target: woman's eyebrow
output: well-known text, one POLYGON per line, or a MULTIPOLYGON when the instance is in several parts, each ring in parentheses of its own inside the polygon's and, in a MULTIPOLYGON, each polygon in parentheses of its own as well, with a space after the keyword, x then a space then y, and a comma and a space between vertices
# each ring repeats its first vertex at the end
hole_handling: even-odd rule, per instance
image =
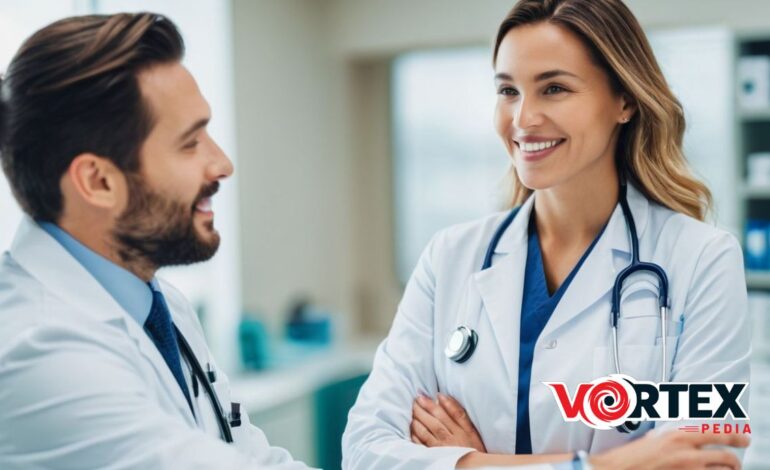
MULTIPOLYGON (((542 72, 535 76, 535 80, 536 82, 550 79, 561 76, 567 76, 579 79, 581 78, 570 72, 560 69, 554 69, 548 71, 542 72)), ((495 80, 513 81, 513 77, 509 74, 505 73, 497 73, 495 76, 495 80)))

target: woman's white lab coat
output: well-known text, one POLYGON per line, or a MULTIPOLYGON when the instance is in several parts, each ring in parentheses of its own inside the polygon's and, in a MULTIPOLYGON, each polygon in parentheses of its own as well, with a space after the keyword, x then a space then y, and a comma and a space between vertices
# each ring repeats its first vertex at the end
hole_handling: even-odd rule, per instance
MULTIPOLYGON (((372 372, 351 411, 343 440, 344 469, 451 468, 469 448, 427 448, 410 442, 411 408, 418 393, 434 397, 438 391, 454 397, 465 407, 490 453, 515 453, 520 316, 527 249, 527 226, 534 199, 530 197, 500 240, 490 269, 480 272, 485 252, 495 231, 506 214, 499 214, 471 223, 455 226, 438 233, 427 246, 408 284, 389 335, 378 349, 372 372), (479 335, 478 347, 472 357, 462 365, 451 361, 443 354, 448 336, 460 325, 471 326, 479 335)), ((743 261, 739 242, 728 233, 648 201, 638 190, 628 185, 628 199, 638 230, 641 260, 660 264, 667 272, 670 285, 671 312, 668 324, 668 363, 670 381, 749 382, 750 332, 743 261)), ((611 354, 610 293, 616 274, 630 262, 630 243, 626 225, 619 205, 610 218, 608 226, 557 306, 536 343, 529 393, 532 453, 555 453, 582 449, 594 452, 614 447, 639 436, 653 425, 647 421, 636 433, 622 434, 615 430, 597 431, 579 422, 565 422, 553 396, 543 382, 565 382, 572 394, 578 384, 615 372, 611 354)), ((627 281, 622 298, 619 338, 622 372, 639 380, 659 381, 662 357, 656 279, 640 274, 627 281)), ((677 428, 683 422, 667 422, 656 427, 677 428)), ((746 410, 748 393, 740 399, 746 410)))

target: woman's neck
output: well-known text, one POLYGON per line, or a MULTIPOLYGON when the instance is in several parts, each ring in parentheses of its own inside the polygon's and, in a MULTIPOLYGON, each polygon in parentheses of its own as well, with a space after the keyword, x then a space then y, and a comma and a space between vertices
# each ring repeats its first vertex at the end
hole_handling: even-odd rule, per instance
POLYGON ((546 239, 558 245, 566 246, 582 243, 586 240, 593 240, 608 220, 617 205, 619 192, 619 182, 614 160, 611 165, 600 165, 583 172, 565 183, 552 188, 535 191, 534 209, 538 233, 541 240, 546 239))

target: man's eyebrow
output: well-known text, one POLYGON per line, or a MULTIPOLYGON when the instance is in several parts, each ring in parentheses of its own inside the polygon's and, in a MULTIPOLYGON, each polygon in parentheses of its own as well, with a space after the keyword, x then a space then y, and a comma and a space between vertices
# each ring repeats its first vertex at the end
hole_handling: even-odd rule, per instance
POLYGON ((200 129, 206 126, 209 122, 211 118, 201 118, 192 125, 183 133, 177 138, 178 142, 182 142, 193 134, 200 129))
MULTIPOLYGON (((557 77, 562 75, 576 78, 580 78, 578 76, 570 72, 564 70, 558 69, 546 71, 535 76, 535 81, 541 81, 546 80, 557 77)), ((509 74, 505 73, 499 73, 495 75, 495 80, 513 81, 513 77, 509 74)))

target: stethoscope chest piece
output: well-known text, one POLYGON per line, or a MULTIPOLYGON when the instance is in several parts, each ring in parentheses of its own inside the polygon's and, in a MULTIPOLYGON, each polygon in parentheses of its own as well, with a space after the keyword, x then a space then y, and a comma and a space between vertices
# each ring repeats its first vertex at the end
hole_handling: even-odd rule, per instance
POLYGON ((450 336, 444 352, 448 358, 457 363, 462 363, 468 360, 474 352, 478 342, 478 336, 475 331, 465 326, 459 326, 450 336))

